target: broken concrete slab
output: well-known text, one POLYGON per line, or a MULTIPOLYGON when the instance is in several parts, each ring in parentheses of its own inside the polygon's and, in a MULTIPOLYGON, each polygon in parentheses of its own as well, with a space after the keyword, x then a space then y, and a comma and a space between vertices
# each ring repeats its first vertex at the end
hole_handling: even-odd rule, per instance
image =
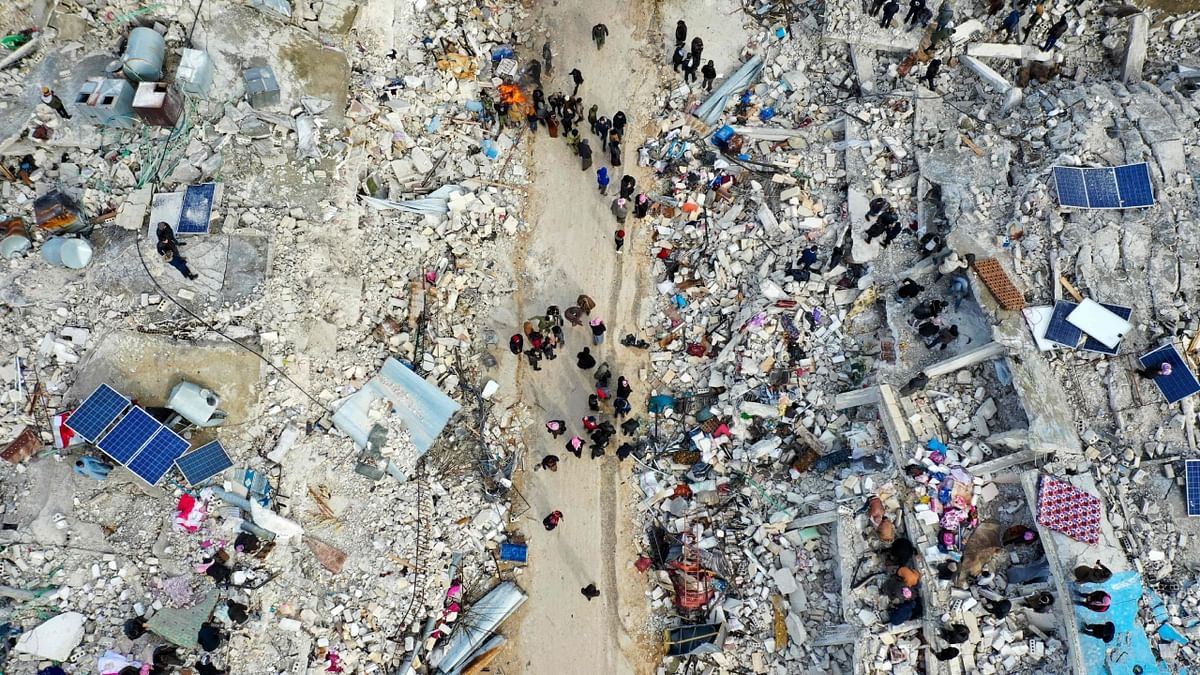
POLYGON ((80 644, 84 636, 84 626, 88 618, 79 612, 64 612, 19 635, 13 648, 16 652, 35 656, 41 659, 47 659, 55 661, 67 661, 75 647, 80 644))

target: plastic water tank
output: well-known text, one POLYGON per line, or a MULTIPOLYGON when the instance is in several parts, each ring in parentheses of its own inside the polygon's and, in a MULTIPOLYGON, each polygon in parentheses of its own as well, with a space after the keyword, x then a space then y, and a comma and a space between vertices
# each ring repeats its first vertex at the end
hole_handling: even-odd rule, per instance
POLYGON ((122 59, 123 71, 127 79, 137 82, 156 82, 162 80, 165 49, 165 40, 157 31, 144 27, 133 28, 129 36, 125 53, 122 59))
POLYGON ((90 244, 86 240, 77 238, 65 240, 60 251, 60 255, 63 265, 71 269, 81 269, 87 266, 91 261, 93 254, 93 250, 90 244))
POLYGON ((61 253, 62 248, 66 240, 61 237, 54 237, 47 240, 41 247, 41 254, 44 259, 52 265, 59 266, 63 265, 61 253))
POLYGON ((12 259, 22 255, 31 248, 31 243, 30 239, 20 234, 14 234, 4 237, 0 242, 0 257, 7 259, 12 259))

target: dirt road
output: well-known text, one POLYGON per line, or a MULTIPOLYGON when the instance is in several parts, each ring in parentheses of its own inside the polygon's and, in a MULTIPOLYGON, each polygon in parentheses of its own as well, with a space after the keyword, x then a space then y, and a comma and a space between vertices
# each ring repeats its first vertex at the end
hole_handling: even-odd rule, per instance
MULTIPOLYGON (((635 383, 634 410, 644 405, 646 391, 636 377, 647 354, 620 346, 619 337, 636 330, 636 315, 654 288, 648 283, 649 258, 643 243, 649 238, 630 214, 625 251, 618 256, 612 243, 616 223, 608 208, 623 171, 632 172, 643 185, 635 150, 656 76, 646 50, 651 7, 611 0, 541 4, 542 21, 553 43, 555 72, 545 83, 545 94, 572 91, 568 72, 577 66, 586 78, 580 90, 585 110, 595 102, 607 117, 623 109, 629 118, 623 166, 614 170, 608 198, 597 193, 595 169, 608 163, 596 137, 583 125, 597 161, 585 172, 562 138, 552 139, 541 129, 533 145, 534 172, 528 215, 533 227, 515 264, 520 273, 515 315, 522 318, 543 313, 546 305, 570 306, 579 293, 588 293, 598 303, 593 315, 604 318, 610 333, 595 357, 635 383), (611 31, 604 48, 598 52, 590 39, 591 26, 602 21, 611 31)), ((554 442, 540 425, 526 432, 531 452, 525 464, 529 469, 549 451, 563 458, 558 473, 528 473, 520 480, 531 508, 520 528, 530 536, 530 567, 520 580, 531 597, 506 630, 513 640, 502 667, 505 673, 612 673, 651 673, 656 662, 646 639, 645 578, 632 568, 635 551, 629 463, 621 465, 612 454, 620 440, 614 440, 604 460, 577 459, 563 451, 563 439, 554 442), (544 531, 539 521, 555 508, 564 512, 564 522, 553 533, 544 531), (587 583, 596 583, 602 595, 590 603, 579 592, 587 583)), ((523 399, 543 420, 565 418, 574 432, 584 435, 578 420, 587 413, 586 400, 593 387, 591 373, 577 369, 574 354, 591 341, 588 329, 566 327, 567 344, 555 361, 543 361, 539 373, 522 364, 518 377, 523 399)))

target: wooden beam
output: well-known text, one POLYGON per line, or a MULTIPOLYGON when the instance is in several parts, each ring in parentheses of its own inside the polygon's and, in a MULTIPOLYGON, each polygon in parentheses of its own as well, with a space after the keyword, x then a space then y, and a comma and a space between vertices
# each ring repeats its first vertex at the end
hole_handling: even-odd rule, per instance
POLYGON ((1065 276, 1059 275, 1059 281, 1063 288, 1074 298, 1076 302, 1082 302, 1084 298, 1081 293, 1077 290, 1065 276))

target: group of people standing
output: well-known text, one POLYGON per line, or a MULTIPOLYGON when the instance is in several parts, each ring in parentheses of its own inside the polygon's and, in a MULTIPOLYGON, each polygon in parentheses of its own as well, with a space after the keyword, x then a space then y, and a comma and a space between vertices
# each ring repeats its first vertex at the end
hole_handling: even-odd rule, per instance
MULTIPOLYGON (((954 8, 948 0, 940 6, 925 52, 931 56, 922 78, 930 89, 935 89, 935 81, 943 62, 939 56, 940 46, 951 38, 955 24, 954 8)), ((1049 15, 1044 1, 1026 0, 1016 0, 1014 7, 1003 19, 997 30, 1004 32, 1006 41, 1011 40, 1020 30, 1021 21, 1026 11, 1030 11, 1021 42, 1027 42, 1037 25, 1049 15)), ((909 31, 918 27, 925 29, 934 17, 925 0, 909 0, 909 9, 902 22, 909 31)), ((889 28, 901 8, 899 0, 872 0, 869 13, 873 17, 881 15, 880 28, 889 28)), ((1070 27, 1065 12, 1048 30, 1040 49, 1045 52, 1054 49, 1070 27)), ((993 17, 1003 9, 1004 0, 990 0, 988 15, 993 17)))
POLYGON ((714 61, 710 60, 701 67, 702 55, 704 47, 702 39, 697 36, 692 39, 689 49, 686 45, 688 29, 684 20, 678 20, 675 31, 675 46, 672 56, 672 68, 677 73, 682 67, 684 82, 695 82, 697 69, 703 74, 703 80, 701 86, 710 92, 717 75, 714 61))
MULTIPOLYGON (((619 461, 626 458, 637 449, 632 438, 638 431, 641 421, 636 418, 623 419, 632 413, 631 397, 634 389, 626 376, 617 376, 614 387, 612 370, 607 362, 598 364, 592 348, 604 345, 607 329, 602 318, 591 316, 596 304, 588 295, 580 294, 572 306, 561 312, 557 306, 549 305, 544 315, 526 320, 522 333, 514 333, 509 340, 512 354, 521 354, 527 341, 530 347, 524 353, 535 370, 540 370, 538 363, 556 348, 565 344, 564 320, 577 328, 586 324, 592 336, 591 346, 585 346, 576 354, 576 366, 583 370, 593 370, 593 387, 587 396, 587 413, 580 418, 581 432, 572 434, 566 419, 552 419, 545 422, 545 430, 555 440, 567 435, 564 451, 582 459, 585 444, 584 435, 590 439, 590 458, 595 459, 603 457, 618 434, 617 423, 625 440, 619 446, 616 453, 619 461)), ((557 472, 561 460, 558 454, 547 452, 533 469, 557 472)), ((563 511, 555 509, 543 518, 542 523, 547 532, 555 530, 564 519, 563 511)), ((594 583, 579 589, 589 602, 600 594, 594 583)))

